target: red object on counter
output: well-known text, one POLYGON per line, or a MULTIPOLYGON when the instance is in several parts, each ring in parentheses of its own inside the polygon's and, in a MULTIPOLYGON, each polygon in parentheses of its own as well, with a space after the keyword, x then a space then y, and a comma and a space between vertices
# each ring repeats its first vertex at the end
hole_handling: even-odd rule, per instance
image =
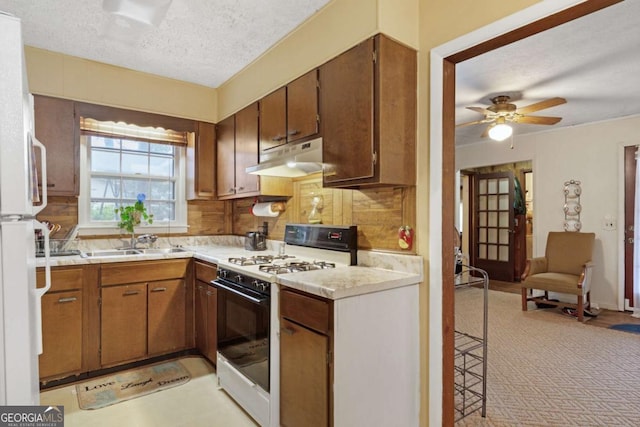
POLYGON ((408 250, 412 248, 414 231, 411 226, 400 226, 398 233, 398 244, 401 249, 408 250))

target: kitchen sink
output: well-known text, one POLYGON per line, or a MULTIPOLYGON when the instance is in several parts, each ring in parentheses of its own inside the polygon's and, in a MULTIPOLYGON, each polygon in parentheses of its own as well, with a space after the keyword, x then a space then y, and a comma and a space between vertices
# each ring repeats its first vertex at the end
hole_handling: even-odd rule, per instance
POLYGON ((186 252, 186 250, 181 248, 151 248, 147 249, 136 249, 142 254, 170 254, 177 253, 186 252))
POLYGON ((137 249, 112 249, 110 250, 96 250, 88 252, 82 252, 82 257, 101 257, 118 256, 135 255, 139 255, 143 253, 137 249))

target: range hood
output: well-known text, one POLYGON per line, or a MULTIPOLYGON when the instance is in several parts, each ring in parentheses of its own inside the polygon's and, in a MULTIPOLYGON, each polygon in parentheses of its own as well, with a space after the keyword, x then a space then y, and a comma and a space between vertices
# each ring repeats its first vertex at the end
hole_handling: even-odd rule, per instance
POLYGON ((259 175, 283 177, 299 177, 322 171, 322 138, 294 144, 286 144, 266 151, 260 154, 260 164, 246 168, 246 172, 252 174, 259 175))

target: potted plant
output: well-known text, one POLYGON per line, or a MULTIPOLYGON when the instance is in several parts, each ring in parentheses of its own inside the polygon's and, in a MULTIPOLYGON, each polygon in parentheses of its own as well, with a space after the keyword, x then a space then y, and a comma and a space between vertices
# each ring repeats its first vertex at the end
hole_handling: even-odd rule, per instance
POLYGON ((118 224, 119 228, 131 234, 131 247, 134 247, 135 240, 134 233, 135 227, 144 221, 148 224, 153 224, 153 214, 148 214, 144 202, 146 197, 144 193, 137 194, 137 200, 133 205, 125 206, 115 209, 115 213, 120 215, 120 220, 118 224))

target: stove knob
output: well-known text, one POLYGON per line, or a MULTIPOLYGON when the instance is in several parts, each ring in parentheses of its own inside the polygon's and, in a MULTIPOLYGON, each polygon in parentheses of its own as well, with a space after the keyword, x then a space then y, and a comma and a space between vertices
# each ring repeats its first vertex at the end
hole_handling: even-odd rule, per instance
POLYGON ((239 274, 235 276, 236 282, 239 283, 243 283, 243 279, 244 279, 242 275, 239 274))
POLYGON ((259 289, 260 289, 261 282, 258 280, 253 280, 252 285, 254 288, 259 289))
POLYGON ((265 291, 267 287, 267 286, 264 282, 260 282, 258 285, 258 288, 263 291, 265 291))
POLYGON ((228 271, 226 270, 219 270, 219 276, 223 278, 227 278, 228 274, 228 271))

